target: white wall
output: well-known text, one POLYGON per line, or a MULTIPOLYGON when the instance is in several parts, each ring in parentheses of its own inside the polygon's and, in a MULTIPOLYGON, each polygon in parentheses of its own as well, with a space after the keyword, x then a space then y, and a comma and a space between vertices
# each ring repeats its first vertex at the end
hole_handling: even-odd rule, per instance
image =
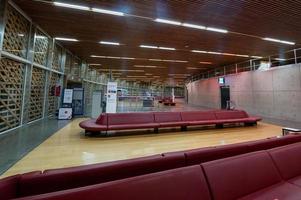
MULTIPOLYGON (((300 64, 272 68, 267 71, 263 71, 245 72, 226 76, 226 85, 230 85, 230 90, 231 100, 235 102, 237 108, 243 109, 250 113, 262 116, 273 118, 296 121, 301 121, 301 68, 300 64)), ((196 81, 187 85, 188 91, 189 104, 215 108, 220 108, 220 91, 217 78, 211 78, 209 79, 196 81)))

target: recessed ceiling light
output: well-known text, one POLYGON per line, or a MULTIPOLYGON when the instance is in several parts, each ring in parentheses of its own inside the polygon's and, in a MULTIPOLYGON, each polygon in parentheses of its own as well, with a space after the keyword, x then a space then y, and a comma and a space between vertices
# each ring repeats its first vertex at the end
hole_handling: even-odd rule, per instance
POLYGON ((150 61, 164 61, 161 59, 147 59, 150 61))
POLYGON ((100 69, 100 71, 113 71, 128 72, 146 72, 143 70, 135 70, 121 69, 100 69))
POLYGON ((134 65, 134 67, 139 68, 158 68, 158 66, 144 65, 134 65))
POLYGON ((162 19, 158 18, 154 20, 156 21, 156 22, 169 24, 176 25, 181 25, 181 22, 170 20, 162 19))
POLYGON ((228 31, 224 29, 215 28, 211 27, 207 27, 206 30, 216 32, 224 33, 228 33, 228 31))
POLYGON ((219 52, 210 51, 206 53, 211 54, 219 55, 223 53, 219 52))
POLYGON ((211 62, 206 62, 202 61, 198 63, 203 64, 211 65, 213 63, 211 62))
POLYGON ((88 65, 93 66, 101 66, 103 64, 99 64, 93 63, 92 64, 88 64, 88 65))
POLYGON ((159 47, 159 49, 166 50, 177 50, 175 48, 165 47, 159 47))
POLYGON ((83 10, 89 11, 90 9, 89 7, 85 6, 70 4, 58 2, 54 2, 52 3, 56 6, 69 8, 83 10))
POLYGON ((263 40, 275 42, 280 43, 292 45, 295 45, 295 42, 288 41, 282 40, 271 38, 265 37, 267 38, 263 38, 263 40))
POLYGON ((235 54, 235 56, 242 57, 251 57, 248 55, 235 54))
POLYGON ((274 60, 281 61, 286 61, 286 59, 282 58, 274 58, 274 60))
POLYGON ((78 40, 73 38, 69 38, 59 37, 55 37, 55 40, 64 41, 68 41, 77 42, 78 40))
POLYGON ((108 56, 105 58, 114 59, 121 59, 121 57, 108 56))
POLYGON ((143 76, 134 75, 129 75, 126 77, 133 78, 146 78, 148 76, 144 76, 142 75, 143 76))
POLYGON ((198 53, 209 53, 207 51, 193 50, 191 50, 191 52, 198 53))
POLYGON ((153 75, 150 73, 145 73, 145 75, 149 76, 153 75))
POLYGON ((250 56, 253 58, 262 59, 264 57, 258 56, 250 56))
POLYGON ((128 60, 135 60, 137 58, 127 57, 120 57, 121 59, 128 60))
POLYGON ((108 45, 118 45, 116 46, 120 45, 120 43, 108 41, 101 41, 98 43, 108 45))
POLYGON ((106 56, 102 56, 92 55, 89 57, 100 58, 106 58, 106 56))
POLYGON ((124 13, 115 11, 107 10, 105 9, 95 8, 90 9, 94 12, 106 14, 108 14, 120 16, 124 16, 124 13))
POLYGON ((139 47, 144 48, 148 48, 155 49, 159 48, 157 46, 145 45, 140 45, 139 47))
POLYGON ((191 67, 187 67, 188 70, 199 70, 201 68, 191 67))
POLYGON ((198 29, 200 29, 203 30, 207 28, 204 26, 192 24, 186 23, 181 24, 185 27, 193 28, 198 29))

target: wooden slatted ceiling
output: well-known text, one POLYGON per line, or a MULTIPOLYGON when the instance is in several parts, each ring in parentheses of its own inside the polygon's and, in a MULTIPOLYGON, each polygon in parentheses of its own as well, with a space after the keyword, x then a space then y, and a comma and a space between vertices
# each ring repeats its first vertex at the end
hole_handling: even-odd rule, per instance
MULTIPOLYGON (((261 56, 274 54, 298 47, 301 42, 299 38, 301 31, 301 1, 267 0, 263 1, 259 0, 245 1, 235 0, 222 0, 184 1, 176 0, 170 1, 162 0, 134 1, 127 0, 113 1, 79 0, 65 1, 61 0, 61 2, 90 6, 119 11, 133 15, 148 17, 153 19, 157 17, 219 28, 224 28, 230 31, 262 37, 272 37, 297 42, 295 46, 273 43, 256 38, 232 33, 225 34, 193 29, 158 23, 148 20, 131 17, 121 17, 57 7, 49 3, 44 3, 40 1, 24 0, 14 0, 19 6, 38 24, 47 32, 53 36, 73 37, 81 41, 76 43, 62 42, 64 46, 90 63, 102 63, 101 68, 128 69, 135 69, 132 65, 154 65, 167 66, 165 70, 151 69, 144 69, 146 73, 152 73, 154 76, 158 75, 162 78, 167 78, 169 73, 197 73, 202 70, 187 70, 187 67, 199 67, 203 69, 224 65, 246 60, 246 58, 192 53, 188 50, 195 49, 261 56), (117 56, 140 58, 152 58, 190 61, 187 63, 171 63, 135 60, 131 61, 109 59, 91 58, 90 55, 117 56), (168 51, 138 48, 139 44, 173 47, 181 50, 175 51, 168 51), (109 46, 97 44, 101 40, 122 42, 121 46, 109 46), (199 64, 200 60, 214 62, 213 66, 199 64)), ((137 75, 133 72, 126 72, 125 75, 137 75)))

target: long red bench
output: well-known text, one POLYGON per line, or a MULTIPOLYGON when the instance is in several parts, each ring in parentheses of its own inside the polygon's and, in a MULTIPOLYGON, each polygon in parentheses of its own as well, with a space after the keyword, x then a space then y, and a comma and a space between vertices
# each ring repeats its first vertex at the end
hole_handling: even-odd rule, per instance
MULTIPOLYGON (((301 149, 301 142, 267 150, 258 151, 240 155, 207 162, 195 165, 148 174, 119 180, 66 190, 18 198, 18 200, 89 200, 107 199, 110 200, 126 200, 130 199, 137 200, 204 200, 301 200, 301 161, 300 157, 301 149)), ((10 191, 17 190, 0 184, 0 191, 4 188, 10 191)), ((4 198, 3 193, 0 193, 0 199, 14 199, 14 196, 7 196, 4 198)), ((11 183, 15 182, 11 176, 11 183)))
POLYGON ((84 187, 97 184, 143 175, 167 170, 177 168, 199 164, 210 161, 238 155, 261 150, 265 150, 294 143, 301 142, 301 135, 288 135, 280 138, 272 138, 248 142, 205 148, 184 151, 151 156, 133 159, 97 164, 66 168, 47 170, 42 173, 41 171, 33 172, 10 177, 0 180, 0 199, 4 200, 35 195, 50 193, 58 191, 63 191, 69 189, 84 187))
POLYGON ((243 123, 247 125, 251 124, 255 124, 262 119, 258 117, 250 117, 245 111, 239 110, 218 110, 216 111, 198 111, 176 112, 156 112, 134 113, 120 113, 108 114, 104 113, 99 116, 98 119, 91 119, 83 121, 78 125, 82 128, 87 132, 94 132, 115 130, 138 129, 148 129, 153 128, 157 133, 158 128, 171 127, 182 127, 183 130, 185 130, 187 126, 206 125, 216 125, 220 127, 224 124, 235 123, 243 123))

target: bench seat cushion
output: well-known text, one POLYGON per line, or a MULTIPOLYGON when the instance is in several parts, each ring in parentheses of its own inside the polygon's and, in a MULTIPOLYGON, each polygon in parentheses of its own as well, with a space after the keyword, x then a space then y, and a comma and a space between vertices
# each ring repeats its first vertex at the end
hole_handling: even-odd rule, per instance
POLYGON ((116 130, 133 129, 144 129, 153 128, 157 128, 159 127, 159 123, 146 123, 144 124, 126 124, 114 125, 110 125, 108 126, 108 130, 116 130))
POLYGON ((199 121, 214 120, 216 119, 215 115, 213 111, 188 111, 184 112, 181 112, 182 121, 199 121))
POLYGON ((186 126, 189 124, 186 122, 163 122, 158 124, 160 125, 158 126, 163 127, 173 127, 182 126, 186 126))
POLYGON ((155 114, 154 112, 155 122, 157 123, 174 122, 180 122, 182 121, 181 117, 181 113, 179 112, 156 112, 155 114))
POLYGON ((82 122, 80 122, 79 126, 84 129, 90 131, 106 131, 107 129, 107 125, 103 125, 97 124, 95 119, 88 119, 90 120, 86 120, 82 122))

